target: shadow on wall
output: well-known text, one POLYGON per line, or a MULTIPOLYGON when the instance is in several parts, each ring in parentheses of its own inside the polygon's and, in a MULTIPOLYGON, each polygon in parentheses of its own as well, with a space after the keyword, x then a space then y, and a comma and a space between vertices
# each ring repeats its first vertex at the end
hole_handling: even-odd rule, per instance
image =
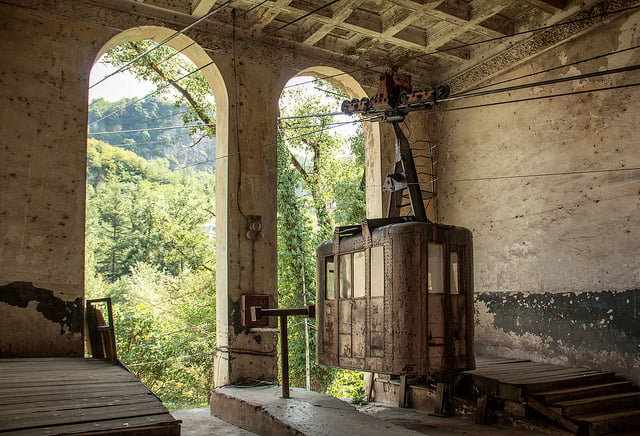
POLYGON ((640 290, 635 289, 621 292, 548 293, 490 292, 477 294, 475 303, 476 349, 480 355, 514 358, 571 366, 583 366, 602 371, 614 371, 640 385, 640 290))

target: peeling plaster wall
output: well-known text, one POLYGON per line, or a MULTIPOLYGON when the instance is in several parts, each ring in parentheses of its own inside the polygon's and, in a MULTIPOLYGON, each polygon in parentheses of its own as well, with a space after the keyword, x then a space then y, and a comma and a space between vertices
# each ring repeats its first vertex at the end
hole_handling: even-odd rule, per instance
POLYGON ((0 8, 0 102, 0 248, 0 356, 81 356, 83 352, 82 331, 82 313, 84 248, 84 204, 86 155, 87 79, 92 60, 91 31, 81 26, 38 18, 2 4, 0 8))
MULTIPOLYGON (((437 126, 440 142, 438 221, 467 227, 474 233, 477 342, 478 352, 616 370, 640 383, 640 337, 637 330, 640 277, 640 181, 640 166, 640 87, 621 89, 449 112, 438 117, 437 126)), ((640 13, 626 15, 547 51, 505 74, 492 78, 495 82, 640 44, 640 13)), ((569 92, 640 82, 638 71, 513 92, 508 95, 460 101, 456 107, 569 92)), ((529 81, 549 79, 640 63, 640 52, 636 50, 525 79, 529 81)))

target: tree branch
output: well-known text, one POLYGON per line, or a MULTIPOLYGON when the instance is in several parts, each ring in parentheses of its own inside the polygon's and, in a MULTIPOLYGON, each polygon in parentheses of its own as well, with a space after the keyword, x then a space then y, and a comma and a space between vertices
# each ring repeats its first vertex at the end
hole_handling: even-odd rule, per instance
POLYGON ((308 174, 306 171, 290 150, 289 153, 291 162, 294 167, 306 182, 308 181, 308 174))
MULTIPOLYGON (((205 124, 209 125, 214 123, 211 119, 204 111, 201 105, 197 103, 195 99, 190 92, 181 86, 175 81, 169 78, 159 67, 157 63, 145 56, 142 60, 144 64, 165 81, 171 85, 175 89, 186 99, 188 103, 201 121, 205 124)), ((134 42, 129 42, 130 46, 139 54, 144 52, 138 44, 134 42)))

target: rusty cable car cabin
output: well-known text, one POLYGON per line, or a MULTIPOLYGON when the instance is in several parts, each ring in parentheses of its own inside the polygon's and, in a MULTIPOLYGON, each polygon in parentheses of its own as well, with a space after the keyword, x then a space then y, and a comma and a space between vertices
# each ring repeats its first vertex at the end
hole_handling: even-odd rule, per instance
POLYGON ((467 229, 416 220, 412 217, 365 220, 361 226, 337 227, 333 240, 321 244, 317 249, 318 286, 317 303, 317 361, 322 365, 387 374, 406 375, 448 375, 475 367, 473 340, 473 282, 472 235, 467 229))

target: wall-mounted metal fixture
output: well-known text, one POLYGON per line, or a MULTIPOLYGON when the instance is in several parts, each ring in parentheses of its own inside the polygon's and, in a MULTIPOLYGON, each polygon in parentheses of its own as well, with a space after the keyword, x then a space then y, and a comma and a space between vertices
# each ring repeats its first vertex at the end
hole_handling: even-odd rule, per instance
POLYGON ((253 215, 249 215, 247 218, 248 223, 247 224, 247 230, 246 237, 251 240, 256 241, 264 238, 263 225, 261 216, 253 215))
POLYGON ((241 307, 243 326, 250 328, 258 328, 268 326, 268 317, 278 316, 280 320, 280 334, 282 378, 282 398, 290 398, 289 387, 288 348, 288 333, 287 316, 305 316, 309 318, 315 318, 315 306, 311 305, 300 308, 268 308, 268 297, 261 295, 245 295, 241 297, 241 307), (250 315, 249 319, 246 315, 250 315))

